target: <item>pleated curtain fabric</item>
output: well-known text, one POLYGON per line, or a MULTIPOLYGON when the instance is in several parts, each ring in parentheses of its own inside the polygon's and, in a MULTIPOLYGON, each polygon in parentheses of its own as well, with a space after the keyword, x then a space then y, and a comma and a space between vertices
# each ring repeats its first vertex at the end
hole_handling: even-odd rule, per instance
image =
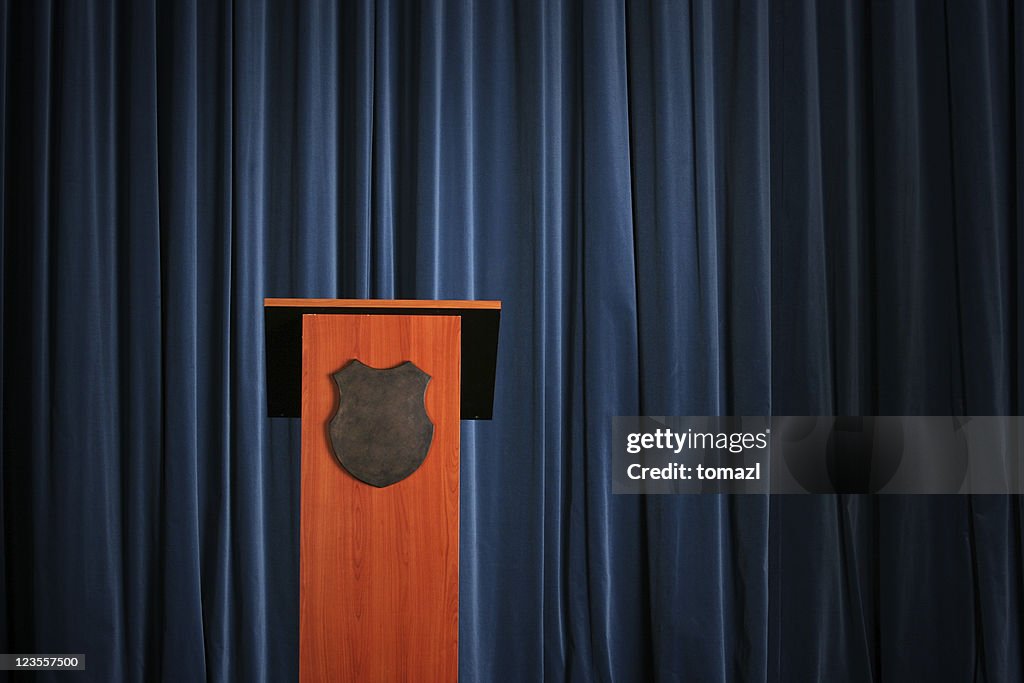
POLYGON ((266 417, 262 297, 500 298, 503 307, 494 420, 463 425, 460 672, 465 681, 709 681, 1024 680, 1022 513, 1018 497, 612 496, 610 418, 615 415, 1019 414, 1024 391, 1021 264, 1024 259, 1024 12, 1017 1, 824 3, 802 0, 652 2, 566 1, 424 2, 7 1, 1 8, 2 433, 0 651, 86 653, 88 681, 294 681, 298 649, 298 423, 266 417))

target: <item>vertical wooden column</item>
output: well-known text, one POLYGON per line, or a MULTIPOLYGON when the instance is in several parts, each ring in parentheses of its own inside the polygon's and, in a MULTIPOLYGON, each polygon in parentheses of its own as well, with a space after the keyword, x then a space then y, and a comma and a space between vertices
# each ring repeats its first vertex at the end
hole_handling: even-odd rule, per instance
POLYGON ((310 314, 302 316, 302 423, 300 621, 300 681, 455 681, 458 673, 460 354, 461 319, 457 316, 310 314), (389 368, 410 360, 431 377, 426 394, 427 413, 435 427, 432 445, 421 467, 409 477, 389 487, 377 488, 353 478, 336 461, 329 442, 328 424, 338 407, 338 390, 330 376, 354 358, 374 368, 389 368))

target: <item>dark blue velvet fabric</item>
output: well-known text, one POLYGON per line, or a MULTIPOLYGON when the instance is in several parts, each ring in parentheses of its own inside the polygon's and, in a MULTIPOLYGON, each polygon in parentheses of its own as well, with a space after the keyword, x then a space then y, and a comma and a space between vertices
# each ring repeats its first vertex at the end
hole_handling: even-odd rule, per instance
POLYGON ((5 1, 1 9, 2 433, 0 651, 86 653, 86 680, 284 681, 296 678, 298 626, 298 421, 265 418, 263 296, 477 298, 504 301, 494 420, 463 426, 460 671, 466 681, 710 681, 1023 680, 1024 516, 1016 497, 614 497, 610 492, 610 417, 619 414, 1019 414, 1022 395, 1024 11, 1019 2, 593 1, 383 2, 5 1))

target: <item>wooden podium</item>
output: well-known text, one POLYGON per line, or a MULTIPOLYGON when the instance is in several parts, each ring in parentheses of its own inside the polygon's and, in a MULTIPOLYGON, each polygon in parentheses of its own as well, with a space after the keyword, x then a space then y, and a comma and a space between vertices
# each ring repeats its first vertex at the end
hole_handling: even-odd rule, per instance
POLYGON ((271 416, 301 416, 300 681, 452 681, 458 678, 459 505, 460 419, 490 419, 492 412, 500 302, 476 301, 265 299, 268 411, 271 416), (350 475, 334 455, 328 425, 339 408, 339 387, 331 376, 354 361, 382 371, 409 361, 430 377, 423 400, 434 434, 423 463, 403 480, 381 488, 350 475))

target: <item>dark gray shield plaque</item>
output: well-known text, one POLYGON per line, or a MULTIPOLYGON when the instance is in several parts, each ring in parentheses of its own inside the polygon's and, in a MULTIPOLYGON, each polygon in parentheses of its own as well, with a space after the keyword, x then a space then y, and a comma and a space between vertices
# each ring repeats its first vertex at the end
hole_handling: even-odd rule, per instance
POLYGON ((337 412, 330 422, 329 431, 334 454, 339 462, 350 474, 364 482, 379 487, 389 486, 411 475, 424 460, 431 445, 434 427, 426 413, 425 392, 431 377, 409 361, 390 369, 376 369, 354 360, 332 376, 339 390, 339 403, 337 412))

